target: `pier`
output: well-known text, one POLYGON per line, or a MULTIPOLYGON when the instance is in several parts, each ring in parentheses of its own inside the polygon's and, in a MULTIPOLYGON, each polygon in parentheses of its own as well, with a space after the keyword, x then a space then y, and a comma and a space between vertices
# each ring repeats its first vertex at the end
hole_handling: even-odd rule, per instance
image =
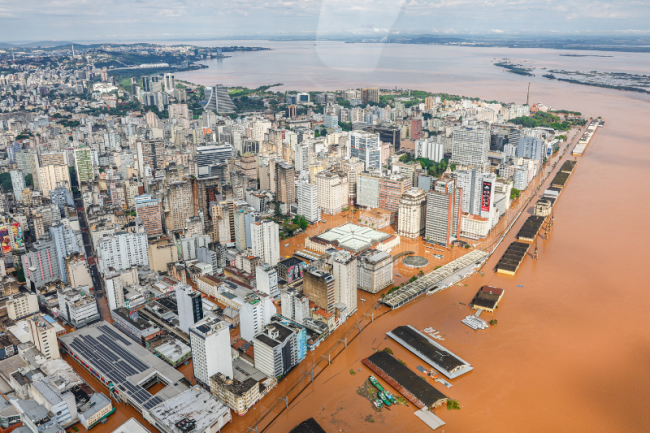
POLYGON ((530 215, 517 234, 516 239, 521 241, 534 242, 545 221, 546 217, 534 215, 530 215))
POLYGON ((419 409, 432 408, 438 407, 446 403, 448 398, 441 392, 401 363, 391 355, 386 352, 380 351, 367 358, 362 360, 362 363, 375 373, 379 377, 385 381, 419 409))
POLYGON ((502 257, 497 264, 496 269, 497 273, 501 273, 509 275, 515 275, 530 247, 530 244, 522 242, 513 242, 504 253, 502 257))
POLYGON ((465 361, 410 325, 405 326, 400 326, 387 333, 387 335, 434 368, 451 380, 474 369, 470 364, 465 361))

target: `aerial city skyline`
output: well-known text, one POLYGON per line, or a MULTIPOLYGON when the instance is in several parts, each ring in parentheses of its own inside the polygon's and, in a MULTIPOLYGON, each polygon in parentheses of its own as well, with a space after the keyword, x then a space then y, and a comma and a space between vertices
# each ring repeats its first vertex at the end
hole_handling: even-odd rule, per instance
POLYGON ((643 431, 649 420, 641 405, 650 392, 642 317, 648 306, 642 276, 648 254, 629 250, 650 241, 641 224, 650 207, 643 198, 650 159, 643 126, 650 100, 647 6, 641 3, 533 2, 290 2, 209 4, 201 2, 91 5, 73 0, 57 4, 30 1, 0 7, 0 286, 0 356, 1 430, 22 433, 122 433, 446 431, 643 431))

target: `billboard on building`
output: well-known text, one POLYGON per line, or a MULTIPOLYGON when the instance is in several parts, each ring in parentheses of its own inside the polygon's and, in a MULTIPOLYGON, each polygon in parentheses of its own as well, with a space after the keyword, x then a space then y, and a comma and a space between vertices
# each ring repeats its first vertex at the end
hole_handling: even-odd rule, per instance
POLYGON ((482 193, 482 197, 481 210, 484 211, 489 211, 490 209, 491 193, 492 186, 492 182, 485 181, 483 182, 482 193))
POLYGON ((15 248, 18 249, 22 249, 24 246, 23 234, 22 229, 20 223, 16 222, 15 222, 11 224, 12 228, 13 235, 15 248))
POLYGON ((304 262, 300 262, 299 264, 292 266, 288 267, 287 270, 287 282, 290 283, 303 277, 303 268, 305 267, 305 263, 304 262))
POLYGON ((9 232, 9 230, 11 230, 9 225, 3 225, 1 226, 0 227, 0 239, 2 246, 2 251, 5 255, 6 254, 10 253, 12 249, 12 244, 9 232))

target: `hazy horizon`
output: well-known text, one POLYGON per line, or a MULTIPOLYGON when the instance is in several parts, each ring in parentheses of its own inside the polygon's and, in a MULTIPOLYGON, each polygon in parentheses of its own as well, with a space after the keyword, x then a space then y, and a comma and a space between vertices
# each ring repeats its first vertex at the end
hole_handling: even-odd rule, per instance
POLYGON ((384 0, 348 2, 337 0, 270 0, 263 2, 236 0, 229 2, 206 2, 202 0, 160 0, 156 2, 149 0, 94 2, 86 0, 60 0, 52 3, 39 0, 24 0, 18 3, 0 0, 0 41, 7 43, 33 41, 99 41, 235 39, 274 38, 286 36, 328 38, 332 37, 406 35, 425 34, 455 36, 465 35, 538 37, 569 36, 649 36, 650 3, 634 0, 613 2, 574 0, 495 0, 490 2, 470 0, 405 0, 394 2, 384 0))

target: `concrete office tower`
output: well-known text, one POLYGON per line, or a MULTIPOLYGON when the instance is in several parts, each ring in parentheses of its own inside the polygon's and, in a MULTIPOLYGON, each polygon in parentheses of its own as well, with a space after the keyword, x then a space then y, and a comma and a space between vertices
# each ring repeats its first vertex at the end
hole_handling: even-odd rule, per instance
POLYGON ((276 165, 277 195, 276 194, 277 199, 280 203, 284 203, 288 206, 295 203, 295 168, 291 165, 283 162, 276 165))
POLYGON ((462 189, 462 212, 480 216, 489 220, 491 225, 494 212, 494 190, 496 182, 496 176, 494 173, 484 172, 474 169, 468 170, 459 170, 453 173, 453 177, 455 177, 457 188, 462 189))
POLYGON ((233 147, 229 144, 212 145, 200 146, 196 148, 196 160, 199 178, 213 177, 218 175, 216 174, 223 171, 219 165, 226 162, 233 157, 233 147))
POLYGON ((361 88, 361 96, 362 104, 368 104, 368 102, 374 102, 378 104, 380 101, 380 91, 378 87, 371 88, 361 88))
POLYGON ((163 139, 156 139, 154 140, 137 140, 136 145, 138 168, 140 178, 144 178, 145 174, 145 168, 147 165, 154 174, 164 168, 165 154, 165 147, 163 139))
POLYGON ((220 84, 218 84, 213 87, 205 87, 206 102, 205 109, 214 111, 218 114, 236 112, 236 107, 229 95, 227 87, 220 84))
POLYGON ((490 146, 490 131, 487 129, 463 127, 458 127, 453 129, 452 146, 452 157, 450 162, 459 165, 481 169, 487 172, 489 167, 488 154, 490 146))
POLYGON ((422 139, 415 141, 415 158, 425 158, 436 162, 440 162, 444 157, 444 144, 441 142, 437 142, 436 138, 422 139))
POLYGON ((271 297, 258 291, 249 294, 245 297, 243 302, 239 311, 240 321, 240 327, 241 337, 250 343, 256 335, 260 333, 266 324, 270 323, 271 319, 276 313, 276 308, 272 301, 271 297))
POLYGON ((346 175, 340 175, 336 173, 328 171, 322 171, 316 175, 316 180, 318 201, 318 205, 322 212, 329 215, 334 215, 340 213, 343 207, 348 205, 349 193, 349 189, 347 183, 348 180, 346 175))
POLYGON ((78 181, 81 185, 82 182, 89 182, 94 179, 93 168, 93 161, 91 148, 83 146, 74 150, 75 162, 75 169, 77 176, 78 181))
POLYGON ((54 189, 58 186, 64 186, 68 188, 70 187, 70 183, 69 170, 67 165, 49 165, 38 168, 39 188, 43 193, 43 196, 49 198, 49 191, 54 189))
POLYGON ((167 212, 166 219, 166 226, 167 230, 185 229, 185 223, 188 218, 194 216, 194 204, 191 186, 189 182, 183 181, 179 181, 177 182, 173 182, 169 185, 168 196, 169 208, 164 210, 167 212))
POLYGON ((182 259, 186 261, 193 260, 197 260, 198 250, 200 248, 206 248, 210 245, 211 240, 209 235, 196 235, 182 238, 180 242, 181 243, 182 259))
POLYGON ((383 177, 379 177, 379 208, 395 213, 397 213, 399 209, 399 203, 401 198, 404 193, 412 188, 412 179, 410 176, 394 175, 383 177))
POLYGON ((379 134, 356 131, 351 131, 348 136, 348 157, 353 157, 357 158, 364 163, 364 169, 368 171, 373 169, 376 170, 381 170, 382 153, 381 144, 379 140, 379 134))
POLYGON ((57 261, 57 252, 54 240, 47 238, 43 238, 34 243, 27 253, 21 257, 26 280, 26 286, 31 289, 39 288, 48 283, 54 282, 61 279, 61 273, 59 265, 57 261))
POLYGON ((462 189, 456 187, 456 179, 444 178, 437 180, 433 191, 429 191, 427 195, 427 214, 425 236, 425 241, 445 246, 449 245, 452 241, 458 238, 460 233, 460 223, 462 208, 462 189))
POLYGON ((262 333, 258 334, 252 341, 254 347, 255 359, 255 368, 259 370, 270 377, 279 377, 284 375, 299 362, 299 344, 296 330, 276 322, 267 325, 264 329, 262 333))
POLYGON ((313 266, 308 266, 303 271, 303 293, 313 302, 319 307, 328 312, 333 313, 334 311, 335 297, 335 282, 334 277, 330 274, 322 271, 313 266))
POLYGON ((182 283, 176 286, 175 291, 178 311, 179 323, 179 327, 184 333, 189 333, 189 328, 204 317, 201 292, 195 290, 190 286, 182 283))
POLYGON ((73 254, 83 254, 83 250, 77 239, 77 236, 72 228, 61 223, 49 227, 49 233, 51 238, 54 242, 56 247, 56 254, 57 264, 62 281, 67 285, 69 282, 68 276, 65 267, 65 259, 73 254))
POLYGON ((379 185, 380 177, 377 175, 372 175, 369 173, 362 173, 358 176, 357 197, 357 205, 369 208, 379 208, 379 185))
POLYGON ((109 309, 111 312, 116 309, 125 306, 125 302, 123 288, 123 281, 120 273, 113 270, 107 270, 103 276, 104 289, 108 302, 109 309))
POLYGON ((29 327, 31 338, 36 348, 45 356, 47 360, 60 359, 60 354, 57 340, 56 331, 53 325, 51 324, 40 315, 36 315, 26 319, 29 327))
POLYGON ((172 94, 176 86, 174 74, 170 73, 165 73, 164 76, 164 80, 165 92, 169 94, 172 94))
POLYGON ((104 147, 106 151, 110 150, 121 151, 121 144, 120 135, 114 132, 108 132, 104 134, 104 147))
POLYGON ((279 228, 278 224, 272 221, 266 220, 251 224, 252 247, 253 255, 260 258, 262 262, 267 263, 271 266, 276 266, 280 258, 280 249, 279 228))
POLYGON ((358 288, 371 293, 376 293, 393 284, 393 257, 386 252, 373 249, 370 249, 358 255, 357 259, 358 263, 358 288))
POLYGON ((94 295, 89 294, 89 287, 81 287, 77 289, 71 288, 57 289, 57 295, 60 313, 60 317, 71 326, 75 328, 81 328, 93 322, 101 320, 101 316, 99 312, 98 305, 94 295))
POLYGON ((252 248, 252 242, 251 227, 253 223, 257 221, 258 215, 254 208, 249 206, 246 202, 244 205, 240 205, 234 213, 235 243, 235 245, 238 251, 242 252, 248 248, 252 248))
POLYGON ((320 221, 320 210, 318 204, 318 192, 317 185, 309 183, 309 174, 306 172, 302 172, 299 177, 297 185, 297 214, 305 217, 307 221, 312 222, 320 221))
POLYGON ((20 320, 25 317, 29 316, 39 311, 38 299, 36 294, 28 293, 18 293, 9 296, 6 301, 6 308, 9 319, 16 321, 20 320))
POLYGON ((308 171, 312 161, 312 147, 311 143, 307 142, 302 142, 296 146, 295 157, 295 169, 296 173, 300 173, 303 171, 308 171))
POLYGON ((410 238, 416 238, 424 234, 426 226, 426 200, 427 198, 425 190, 414 188, 403 194, 399 202, 398 221, 398 235, 410 238))
POLYGON ((147 235, 142 226, 141 231, 136 233, 122 232, 118 232, 112 235, 106 235, 98 240, 96 246, 99 272, 104 272, 109 268, 120 270, 128 269, 133 266, 141 266, 145 268, 149 268, 148 245, 147 235))
POLYGON ((514 188, 522 191, 526 189, 528 185, 529 173, 528 167, 524 165, 520 165, 515 168, 514 177, 513 175, 514 181, 514 188))
POLYGON ((256 278, 257 290, 273 298, 275 298, 280 295, 280 292, 278 284, 278 274, 275 268, 272 267, 266 263, 262 263, 256 266, 256 278))
POLYGON ((542 161, 544 156, 543 153, 543 141, 535 137, 526 136, 520 138, 518 142, 517 157, 523 158, 527 158, 538 161, 542 161))
POLYGON ((204 386, 209 386, 211 377, 216 374, 220 373, 230 378, 233 378, 232 356, 231 354, 229 324, 221 319, 210 317, 205 317, 197 322, 189 328, 190 341, 192 352, 194 376, 198 383, 204 386))
MULTIPOLYGON (((33 180, 33 186, 34 190, 40 190, 39 175, 39 171, 40 165, 39 158, 37 152, 33 149, 28 150, 26 159, 29 166, 29 174, 32 174, 33 180)), ((27 173, 24 169, 23 172, 27 173)))
POLYGON ((282 292, 281 297, 281 315, 300 324, 303 324, 305 319, 310 318, 309 298, 305 295, 299 292, 295 289, 291 288, 282 292))
POLYGON ((24 173, 20 170, 11 170, 10 173, 11 181, 14 193, 15 200, 22 202, 23 198, 22 191, 26 188, 25 181, 24 173))
POLYGON ((134 197, 136 211, 136 215, 142 222, 148 236, 154 236, 163 234, 161 213, 159 199, 153 198, 151 194, 146 195, 143 195, 134 197))
POLYGON ((338 251, 332 255, 332 275, 334 279, 335 310, 340 311, 339 317, 345 318, 353 314, 357 309, 358 266, 356 256, 352 255, 349 251, 338 251), (343 312, 340 304, 343 304, 345 311, 343 312))
POLYGON ((356 158, 352 158, 341 163, 341 170, 345 173, 347 173, 348 179, 349 203, 356 203, 357 190, 358 176, 363 172, 364 168, 364 164, 356 158))

